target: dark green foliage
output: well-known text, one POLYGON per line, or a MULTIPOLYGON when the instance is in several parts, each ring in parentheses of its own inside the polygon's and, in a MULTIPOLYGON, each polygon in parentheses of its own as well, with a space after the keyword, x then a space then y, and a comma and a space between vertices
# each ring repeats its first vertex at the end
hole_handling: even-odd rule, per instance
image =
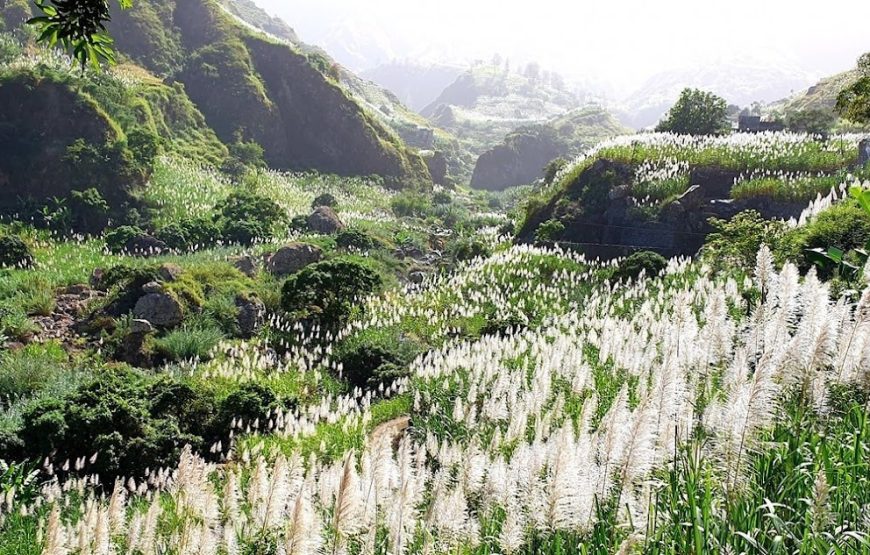
POLYGON ((468 261, 480 257, 487 257, 491 254, 491 250, 486 244, 479 240, 467 238, 459 240, 451 246, 451 250, 454 260, 459 261, 468 261))
POLYGON ((560 221, 556 219, 551 219, 542 223, 535 232, 535 237, 537 241, 545 242, 558 240, 561 237, 565 230, 564 224, 560 221))
POLYGON ((870 53, 866 53, 858 61, 859 80, 839 93, 837 100, 836 105, 836 111, 845 119, 858 123, 866 123, 870 122, 870 53))
POLYGON ((315 198, 312 202, 311 209, 316 209, 320 207, 328 207, 333 208, 337 207, 338 203, 337 199, 330 193, 323 193, 315 198))
POLYGON ((338 349, 337 360, 342 366, 342 378, 355 387, 366 389, 374 389, 380 386, 389 386, 397 379, 409 375, 408 366, 421 352, 421 346, 402 334, 387 333, 383 334, 363 335, 351 339, 338 349))
POLYGON ((636 280, 643 272, 647 278, 653 278, 659 275, 667 266, 667 261, 664 257, 657 253, 649 251, 642 251, 634 253, 621 262, 613 277, 617 280, 625 281, 636 280))
POLYGON ((146 235, 143 229, 133 226, 121 226, 106 233, 105 238, 107 246, 112 253, 120 253, 124 251, 129 241, 135 238, 146 235))
POLYGON ((565 159, 560 157, 553 160, 546 165, 544 169, 544 182, 548 185, 552 184, 559 173, 563 169, 568 165, 568 161, 565 159))
POLYGON ((244 141, 238 133, 236 141, 229 146, 229 155, 222 168, 224 172, 237 178, 244 176, 249 171, 267 167, 264 157, 264 148, 257 143, 252 141, 244 141))
POLYGON ((336 330, 346 321, 354 307, 363 297, 376 291, 382 286, 382 278, 366 265, 351 259, 337 258, 309 266, 289 278, 285 283, 282 290, 282 308, 293 317, 311 324, 319 324, 323 329, 336 330))
POLYGON ((162 140, 157 134, 150 130, 142 127, 137 127, 127 132, 127 146, 132 154, 134 160, 138 167, 147 172, 152 168, 154 161, 162 150, 162 140))
POLYGON ((33 257, 27 245, 19 237, 10 235, 0 236, 0 267, 28 267, 32 265, 33 261, 33 257))
POLYGON ((265 417, 270 411, 279 406, 276 396, 270 389, 255 383, 249 383, 243 385, 237 390, 232 393, 221 403, 218 416, 218 427, 223 431, 228 431, 234 417, 249 423, 256 419, 265 417))
MULTIPOLYGON (((113 64, 116 58, 113 41, 106 31, 106 23, 110 18, 109 0, 35 0, 36 5, 44 14, 28 21, 37 27, 40 33, 38 40, 53 46, 59 43, 66 49, 72 51, 72 55, 83 67, 88 63, 97 68, 103 60, 113 64)), ((131 7, 133 0, 118 0, 118 4, 125 9, 131 7)))
POLYGON ((789 113, 786 118, 786 123, 787 127, 790 131, 820 135, 825 135, 830 132, 837 120, 836 116, 831 110, 813 109, 806 109, 789 113))
POLYGON ((754 268, 758 252, 762 245, 766 245, 775 252, 779 251, 786 228, 782 222, 766 220, 756 211, 750 210, 735 215, 731 220, 711 219, 710 224, 715 230, 707 236, 705 244, 702 249, 702 258, 715 269, 720 271, 738 268, 746 270, 754 268))
POLYGON ((433 204, 438 205, 449 205, 452 201, 452 197, 448 192, 444 191, 440 191, 432 195, 432 200, 433 204))
POLYGON ((224 240, 234 243, 251 244, 255 239, 271 237, 275 233, 283 230, 286 225, 286 214, 275 202, 264 196, 248 192, 237 192, 232 194, 216 208, 219 213, 219 220, 222 224, 224 240))
POLYGON ((110 292, 107 303, 101 311, 107 316, 118 318, 129 313, 142 295, 141 289, 145 284, 159 280, 156 267, 135 268, 127 266, 117 266, 108 270, 104 275, 101 286, 110 292))
POLYGON ((410 192, 405 192, 395 195, 391 201, 391 208, 395 215, 399 217, 410 217, 423 218, 431 211, 431 204, 430 200, 427 196, 420 193, 410 192))
POLYGON ((96 188, 90 188, 84 191, 72 191, 68 204, 73 228, 77 231, 89 234, 97 234, 103 231, 109 223, 111 208, 96 188))
POLYGON ((215 407, 198 393, 169 378, 153 380, 130 371, 116 370, 103 373, 64 398, 39 401, 28 407, 23 416, 24 425, 20 434, 28 455, 38 458, 53 452, 58 460, 70 459, 99 453, 90 470, 108 478, 123 475, 142 476, 146 469, 172 465, 186 443, 200 450, 206 445, 203 433, 210 423, 215 407), (190 413, 194 408, 200 409, 194 418, 190 413))
POLYGON ((157 239, 161 240, 170 248, 182 252, 191 251, 197 248, 207 248, 215 245, 222 238, 222 230, 215 222, 207 218, 191 218, 172 223, 158 230, 155 235, 157 239))
MULTIPOLYGON (((870 215, 854 203, 841 203, 822 213, 806 226, 789 233, 785 239, 785 249, 788 256, 798 261, 802 269, 809 269, 814 262, 808 252, 812 249, 822 249, 827 250, 833 247, 846 253, 853 250, 864 248, 870 240, 870 215)), ((828 278, 831 274, 829 270, 822 273, 828 278)))
POLYGON ((292 218, 289 224, 289 229, 294 232, 303 233, 308 231, 308 220, 306 216, 302 215, 297 215, 292 218))
POLYGON ((712 93, 696 89, 687 88, 683 90, 678 100, 657 127, 657 131, 694 135, 714 135, 723 133, 728 129, 727 106, 726 100, 712 93))
POLYGON ((370 235, 358 229, 350 228, 340 231, 336 237, 336 244, 339 248, 346 249, 354 249, 362 251, 367 251, 375 248, 377 241, 370 235))

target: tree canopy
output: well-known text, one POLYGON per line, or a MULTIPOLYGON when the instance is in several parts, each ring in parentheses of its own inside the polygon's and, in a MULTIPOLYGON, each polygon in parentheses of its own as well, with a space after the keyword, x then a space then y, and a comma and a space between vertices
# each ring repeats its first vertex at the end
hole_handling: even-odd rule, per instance
POLYGON ((840 92, 837 99, 836 108, 837 113, 845 119, 858 123, 870 123, 870 53, 866 53, 858 60, 858 69, 859 77, 857 81, 840 92))
MULTIPOLYGON (((37 41, 54 46, 58 43, 71 52, 73 56, 83 67, 89 63, 96 67, 103 61, 114 63, 116 59, 113 38, 107 33, 106 24, 111 18, 109 0, 34 0, 36 7, 42 12, 41 16, 32 18, 29 22, 37 27, 40 34, 37 41)), ((132 7, 132 0, 116 0, 121 8, 126 9, 132 7)))
POLYGON ((727 113, 728 109, 726 101, 713 93, 696 89, 686 88, 682 92, 678 100, 657 127, 656 131, 695 135, 713 135, 725 132, 728 127, 727 113))

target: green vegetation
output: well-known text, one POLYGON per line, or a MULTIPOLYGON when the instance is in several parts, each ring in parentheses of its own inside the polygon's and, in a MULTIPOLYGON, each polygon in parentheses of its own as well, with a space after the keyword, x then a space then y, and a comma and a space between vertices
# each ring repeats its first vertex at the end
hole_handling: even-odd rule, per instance
POLYGON ((695 89, 684 89, 676 103, 657 127, 656 131, 692 135, 716 135, 724 133, 728 129, 727 108, 727 102, 712 93, 695 89))
POLYGON ((870 52, 859 58, 857 71, 858 75, 856 81, 841 91, 837 98, 835 109, 841 116, 848 120, 859 123, 870 123, 870 52))

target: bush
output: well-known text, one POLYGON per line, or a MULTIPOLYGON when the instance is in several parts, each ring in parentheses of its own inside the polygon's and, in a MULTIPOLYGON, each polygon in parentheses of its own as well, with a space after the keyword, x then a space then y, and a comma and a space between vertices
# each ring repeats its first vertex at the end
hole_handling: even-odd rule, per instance
POLYGON ((714 135, 723 133, 728 129, 727 102, 722 98, 712 93, 695 89, 685 88, 676 103, 657 127, 656 131, 680 134, 701 135, 714 135))
POLYGON ((423 194, 411 192, 405 192, 395 195, 391 201, 391 208, 395 215, 399 217, 410 217, 423 218, 429 213, 431 206, 429 199, 423 194))
POLYGON ((732 268, 751 269, 755 267, 757 254, 763 244, 775 251, 779 250, 786 226, 781 222, 764 220, 758 212, 750 210, 739 213, 729 220, 711 219, 710 223, 714 230, 707 238, 701 252, 702 258, 716 270, 720 271, 732 268))
POLYGON ((24 268, 32 266, 34 260, 33 256, 28 247, 19 237, 10 235, 0 236, 0 267, 15 267, 24 268))
POLYGON ((184 445, 189 444, 195 449, 202 450, 213 431, 214 402, 202 394, 170 378, 152 379, 131 370, 106 371, 63 398, 41 400, 30 404, 24 412, 20 436, 28 457, 41 458, 52 454, 55 461, 72 460, 97 453, 96 461, 87 469, 109 480, 118 476, 142 476, 147 468, 170 467, 175 464, 184 445))
POLYGON ((132 154, 133 159, 137 166, 144 171, 148 171, 153 165, 154 161, 160 153, 162 148, 162 139, 152 131, 146 128, 141 127, 137 127, 127 132, 127 145, 132 154))
POLYGON ((83 191, 72 191, 68 204, 74 229, 80 232, 90 234, 100 234, 109 224, 110 207, 101 194, 94 188, 90 188, 83 191))
POLYGON ((335 208, 338 204, 337 199, 330 193, 323 193, 314 199, 311 206, 312 210, 322 207, 326 207, 335 208))
POLYGON ((197 248, 207 248, 213 246, 221 239, 222 231, 214 222, 206 218, 192 218, 169 224, 158 230, 155 234, 156 238, 164 242, 169 248, 179 251, 191 251, 197 248))
POLYGON ((626 281, 635 280, 639 278, 642 273, 649 278, 657 277, 667 266, 667 260, 659 254, 651 251, 641 251, 631 255, 621 262, 613 277, 615 280, 626 281))
POLYGON ((562 236, 565 230, 564 224, 560 221, 556 219, 550 219, 540 224, 535 232, 535 237, 536 241, 543 242, 556 241, 562 236))
POLYGON ((286 227, 286 214, 277 203, 264 196, 248 192, 237 192, 232 194, 216 207, 222 224, 224 239, 231 242, 250 244, 254 239, 272 237, 274 233, 286 227))
POLYGON ((452 203, 452 198, 450 194, 445 191, 440 191, 433 194, 432 200, 433 204, 438 205, 446 205, 452 203))
POLYGON ((309 230, 308 223, 308 218, 303 215, 297 215, 292 218, 289 225, 290 230, 294 232, 300 233, 304 233, 309 230))
POLYGON ((548 185, 552 184, 557 176, 569 163, 566 159, 560 157, 553 160, 544 167, 544 183, 548 185))
POLYGON ((362 251, 366 251, 375 248, 376 244, 376 240, 366 233, 357 229, 349 228, 340 231, 336 237, 336 244, 339 248, 346 249, 352 248, 362 251))
MULTIPOLYGON (((807 270, 813 265, 807 254, 807 250, 819 248, 826 249, 834 247, 846 252, 864 248, 870 238, 870 215, 854 203, 850 202, 845 202, 836 205, 820 214, 812 221, 804 227, 791 231, 785 236, 783 249, 785 256, 796 261, 802 270, 807 270)), ((829 277, 829 271, 823 277, 829 277)))
POLYGON ((454 260, 459 261, 468 261, 480 257, 487 257, 491 255, 491 250, 486 244, 479 240, 471 239, 461 239, 452 245, 451 250, 454 260))
POLYGON ((390 335, 356 338, 348 344, 342 346, 337 354, 337 360, 342 366, 342 378, 354 387, 365 389, 374 389, 381 385, 389 386, 397 379, 409 375, 408 366, 421 351, 420 346, 402 336, 390 335))
POLYGON ((310 324, 318 324, 325 330, 336 330, 345 323, 358 299, 378 290, 382 285, 382 278, 366 265, 349 259, 337 258, 308 266, 288 279, 282 289, 282 308, 295 318, 310 324))
POLYGON ((105 238, 106 244, 110 251, 117 254, 124 252, 126 246, 130 240, 139 237, 144 236, 145 232, 141 228, 133 226, 121 226, 106 233, 105 238))

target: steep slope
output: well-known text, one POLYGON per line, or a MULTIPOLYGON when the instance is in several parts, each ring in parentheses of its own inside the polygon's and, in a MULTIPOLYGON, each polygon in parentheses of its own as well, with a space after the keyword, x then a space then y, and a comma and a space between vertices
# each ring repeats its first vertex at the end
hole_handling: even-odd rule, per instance
POLYGON ((561 87, 558 78, 552 80, 548 79, 549 74, 535 74, 523 75, 507 71, 503 66, 479 65, 465 72, 441 93, 439 98, 420 112, 437 126, 451 132, 461 140, 466 149, 478 155, 502 141, 506 135, 522 127, 544 123, 577 107, 579 102, 575 95, 561 87))
POLYGON ((502 143, 482 154, 477 161, 471 183, 472 187, 491 190, 531 183, 542 178, 545 165, 552 160, 561 156, 574 156, 604 139, 631 132, 618 122, 615 117, 601 107, 588 107, 575 110, 542 125, 524 127, 508 135, 502 143))
POLYGON ((299 38, 294 29, 280 18, 271 16, 263 10, 252 0, 220 0, 222 6, 231 14, 235 16, 242 21, 254 27, 270 34, 280 39, 295 43, 299 43, 299 38))
POLYGON ((455 66, 439 65, 426 65, 407 62, 394 62, 380 65, 372 69, 362 72, 361 76, 378 84, 394 93, 404 104, 417 111, 421 111, 427 106, 438 99, 439 95, 463 73, 463 69, 455 66))
POLYGON ((168 75, 180 82, 222 141, 229 143, 241 138, 257 142, 264 148, 267 161, 273 167, 291 170, 316 170, 344 175, 381 175, 390 186, 412 185, 427 182, 429 178, 424 162, 379 122, 368 114, 339 85, 326 75, 330 68, 319 67, 308 56, 291 45, 257 32, 239 23, 215 0, 141 0, 130 10, 115 12, 110 28, 120 50, 145 67, 168 75))

